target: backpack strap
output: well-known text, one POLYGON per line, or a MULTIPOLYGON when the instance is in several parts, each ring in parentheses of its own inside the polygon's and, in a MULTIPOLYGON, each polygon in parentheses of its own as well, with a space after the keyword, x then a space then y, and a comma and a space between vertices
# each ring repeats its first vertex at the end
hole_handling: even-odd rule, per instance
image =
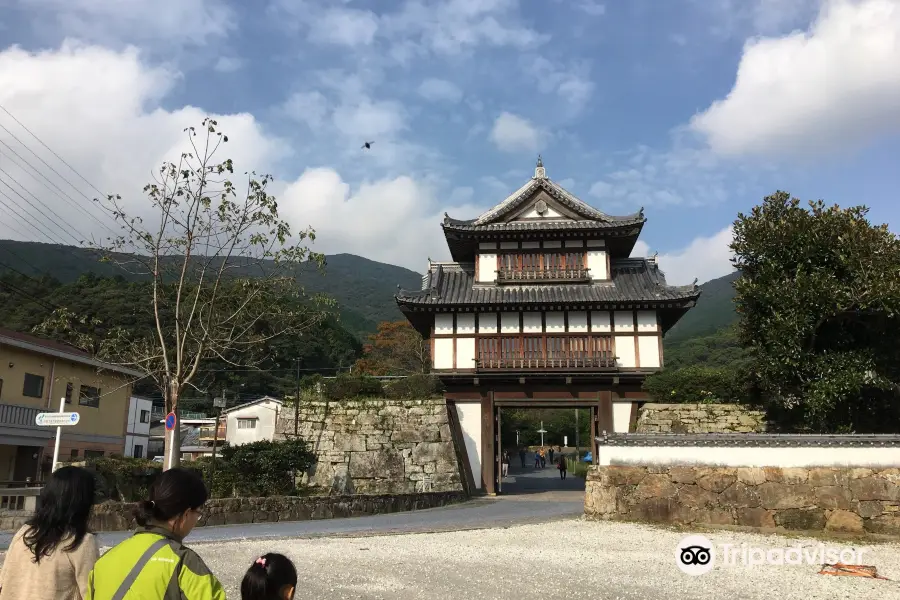
POLYGON ((169 544, 169 539, 163 538, 153 543, 143 554, 127 575, 111 600, 122 600, 146 565, 157 552, 163 547, 169 544))

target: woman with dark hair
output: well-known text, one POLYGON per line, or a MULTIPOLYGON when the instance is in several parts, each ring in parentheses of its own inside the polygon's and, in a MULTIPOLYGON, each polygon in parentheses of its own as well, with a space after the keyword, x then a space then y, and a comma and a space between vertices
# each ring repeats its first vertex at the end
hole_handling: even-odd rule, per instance
POLYGON ((130 590, 134 597, 163 600, 187 598, 194 600, 225 600, 225 592, 221 584, 198 555, 182 544, 182 540, 190 533, 202 515, 202 508, 208 497, 206 488, 201 478, 193 472, 182 468, 174 468, 160 474, 151 485, 149 499, 139 504, 134 514, 139 528, 133 536, 111 549, 99 559, 90 575, 88 600, 120 600, 130 590))
POLYGON ((242 600, 293 600, 297 581, 297 574, 293 563, 284 555, 273 553, 268 553, 254 560, 243 579, 240 587, 242 600))
POLYGON ((88 523, 95 496, 95 478, 90 472, 82 468, 67 466, 54 471, 41 490, 35 513, 15 535, 11 543, 0 573, 0 600, 30 600, 40 598, 67 600, 78 600, 87 597, 89 574, 99 555, 98 544, 93 534, 88 532, 88 523))

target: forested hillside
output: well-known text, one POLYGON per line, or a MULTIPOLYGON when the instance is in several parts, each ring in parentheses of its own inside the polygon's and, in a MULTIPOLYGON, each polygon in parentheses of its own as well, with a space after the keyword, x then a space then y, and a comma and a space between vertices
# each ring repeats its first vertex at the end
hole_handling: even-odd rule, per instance
MULTIPOLYGON (((311 267, 299 268, 295 276, 308 293, 324 293, 337 300, 343 326, 362 338, 376 330, 379 322, 403 318, 393 299, 397 285, 417 290, 421 285, 421 275, 408 269, 374 261, 350 254, 328 255, 324 274, 311 267)), ((96 252, 82 248, 31 242, 0 240, 0 273, 10 272, 4 265, 13 266, 17 271, 33 277, 48 277, 63 283, 72 283, 87 272, 102 277, 121 277, 128 282, 141 279, 112 264, 100 262, 96 252)))
POLYGON ((733 283, 740 276, 736 271, 728 275, 708 281, 700 286, 702 293, 695 306, 667 333, 665 340, 667 344, 712 334, 721 329, 734 324, 738 318, 733 305, 734 291, 733 283))

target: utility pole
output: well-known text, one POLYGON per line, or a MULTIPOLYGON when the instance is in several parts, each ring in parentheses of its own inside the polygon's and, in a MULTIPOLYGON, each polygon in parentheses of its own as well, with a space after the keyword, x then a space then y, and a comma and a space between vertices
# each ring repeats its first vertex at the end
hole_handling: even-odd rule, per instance
POLYGON ((300 359, 296 359, 296 395, 295 404, 294 427, 294 431, 295 441, 299 436, 299 415, 300 393, 300 359))
POLYGON ((226 405, 225 391, 223 387, 221 397, 217 397, 213 399, 213 405, 214 409, 218 408, 218 412, 216 414, 216 418, 214 426, 214 437, 212 451, 212 457, 210 471, 210 491, 213 491, 216 463, 216 454, 218 435, 219 421, 220 423, 222 410, 226 405))
POLYGON ((579 452, 579 428, 580 430, 579 421, 579 409, 575 407, 575 423, 576 427, 575 432, 575 439, 576 457, 580 458, 579 452))

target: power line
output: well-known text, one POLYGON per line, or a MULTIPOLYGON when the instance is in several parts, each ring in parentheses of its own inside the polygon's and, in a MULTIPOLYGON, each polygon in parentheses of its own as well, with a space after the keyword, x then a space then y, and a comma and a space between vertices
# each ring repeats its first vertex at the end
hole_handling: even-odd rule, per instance
MULTIPOLYGON (((9 178, 33 198, 53 216, 43 213, 47 218, 51 222, 57 226, 61 232, 65 234, 77 244, 82 243, 76 237, 69 233, 68 228, 52 217, 63 219, 58 214, 42 202, 8 173, 0 167, 0 173, 4 174, 9 178)), ((20 198, 27 204, 39 212, 43 212, 38 207, 14 188, 2 178, 0 178, 0 184, 2 184, 20 198)))

